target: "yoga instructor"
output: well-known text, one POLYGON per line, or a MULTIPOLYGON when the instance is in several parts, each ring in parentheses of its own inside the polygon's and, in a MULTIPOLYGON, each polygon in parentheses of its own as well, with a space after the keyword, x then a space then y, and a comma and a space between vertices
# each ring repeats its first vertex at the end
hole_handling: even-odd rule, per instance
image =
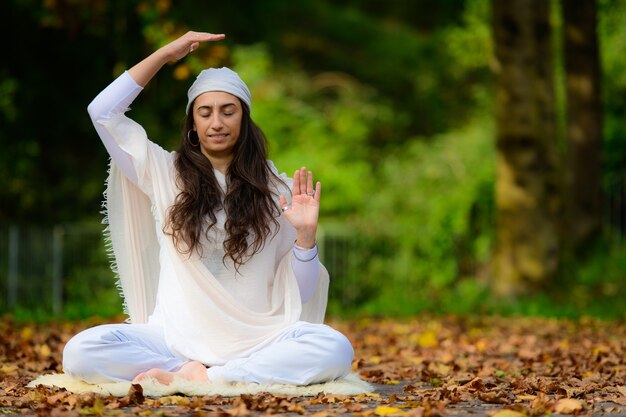
POLYGON ((130 323, 96 326, 77 334, 66 345, 63 357, 64 372, 88 382, 137 381, 150 377, 168 385, 175 376, 194 381, 228 381, 304 385, 337 379, 350 373, 354 350, 345 336, 322 323, 327 301, 328 275, 318 258, 316 235, 322 186, 304 166, 289 177, 279 173, 267 156, 266 138, 250 117, 252 102, 248 86, 229 68, 203 70, 188 90, 185 123, 178 151, 170 153, 148 139, 145 129, 124 114, 146 85, 166 63, 182 59, 206 42, 223 40, 224 36, 192 31, 162 47, 118 77, 92 101, 87 110, 111 160, 106 196, 108 236, 130 323))

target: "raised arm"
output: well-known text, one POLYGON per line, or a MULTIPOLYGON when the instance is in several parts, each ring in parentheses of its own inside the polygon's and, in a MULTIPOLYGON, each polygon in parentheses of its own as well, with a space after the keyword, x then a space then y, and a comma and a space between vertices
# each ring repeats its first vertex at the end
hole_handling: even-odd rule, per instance
POLYGON ((115 139, 99 121, 109 119, 117 114, 123 114, 128 108, 132 102, 143 89, 126 72, 115 80, 94 98, 88 107, 88 112, 96 130, 112 160, 117 164, 123 174, 132 182, 137 184, 137 175, 134 169, 131 156, 122 149, 115 139))
POLYGON ((191 31, 162 47, 146 58, 131 68, 128 72, 130 76, 134 79, 136 83, 143 87, 147 84, 166 63, 179 60, 183 58, 198 48, 201 43, 220 40, 225 38, 225 34, 214 34, 203 32, 195 32, 191 31))
POLYGON ((97 96, 88 107, 88 112, 101 139, 109 154, 127 178, 136 184, 138 180, 132 161, 132 157, 121 147, 111 135, 98 121, 107 119, 127 111, 130 105, 143 89, 143 88, 167 62, 181 59, 194 50, 203 42, 223 39, 225 35, 216 35, 199 32, 189 32, 179 38, 159 49, 126 72, 119 77, 97 96))

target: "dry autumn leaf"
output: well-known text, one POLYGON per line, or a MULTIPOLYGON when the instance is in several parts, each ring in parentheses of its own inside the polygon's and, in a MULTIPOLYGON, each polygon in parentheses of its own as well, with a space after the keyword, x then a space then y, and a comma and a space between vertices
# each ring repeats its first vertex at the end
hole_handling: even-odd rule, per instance
POLYGON ((383 406, 379 406, 374 410, 374 414, 378 416, 382 416, 399 415, 403 414, 403 410, 399 409, 401 408, 387 406, 381 405, 383 406))
POLYGON ((503 409, 505 410, 500 410, 491 415, 491 417, 526 417, 523 413, 516 411, 508 409, 503 409))
POLYGON ((553 408, 554 413, 563 414, 574 414, 584 410, 585 406, 584 406, 583 402, 577 399, 568 398, 559 399, 555 404, 553 408))

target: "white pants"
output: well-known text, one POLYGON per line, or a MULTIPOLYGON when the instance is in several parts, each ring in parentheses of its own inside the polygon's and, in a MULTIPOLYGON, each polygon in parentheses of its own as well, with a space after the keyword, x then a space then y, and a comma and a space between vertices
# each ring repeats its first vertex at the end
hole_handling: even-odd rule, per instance
MULTIPOLYGON (((272 383, 303 385, 334 380, 350 373, 354 352, 347 338, 329 326, 302 322, 287 331, 272 344, 245 358, 234 359, 221 366, 213 366, 207 369, 208 380, 251 382, 263 384, 272 383)), ((167 349, 162 330, 159 326, 144 324, 113 324, 93 327, 77 334, 66 344, 63 354, 63 368, 66 373, 90 383, 101 383, 115 381, 131 381, 137 374, 155 368, 174 372, 189 361, 175 356, 167 349)))

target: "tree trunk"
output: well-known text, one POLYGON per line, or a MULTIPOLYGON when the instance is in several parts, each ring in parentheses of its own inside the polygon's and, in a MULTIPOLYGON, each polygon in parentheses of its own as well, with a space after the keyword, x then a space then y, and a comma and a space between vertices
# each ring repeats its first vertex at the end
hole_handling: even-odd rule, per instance
POLYGON ((493 289, 497 296, 513 296, 532 291, 551 279, 557 271, 559 264, 559 244, 557 215, 560 207, 560 191, 556 151, 555 106, 552 63, 551 36, 549 17, 549 2, 545 0, 492 0, 494 43, 495 47, 497 150, 496 212, 496 244, 493 262, 493 289))
POLYGON ((600 92, 600 69, 596 23, 596 0, 566 0, 562 2, 564 21, 564 37, 567 107, 567 151, 565 185, 566 211, 565 243, 573 250, 579 249, 600 231, 601 217, 601 158, 602 120, 600 92))

